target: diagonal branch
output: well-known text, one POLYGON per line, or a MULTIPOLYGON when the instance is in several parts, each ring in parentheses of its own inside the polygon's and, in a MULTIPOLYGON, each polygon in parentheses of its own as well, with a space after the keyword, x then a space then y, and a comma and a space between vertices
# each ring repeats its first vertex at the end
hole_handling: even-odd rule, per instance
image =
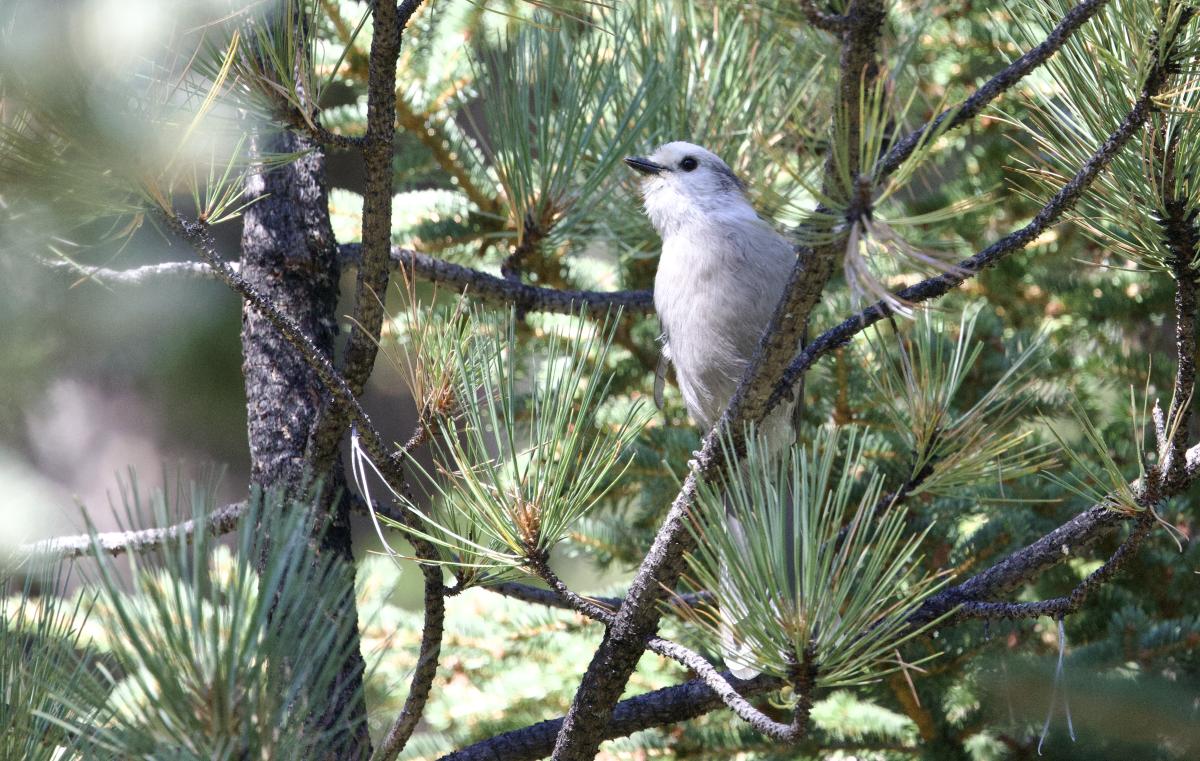
MULTIPOLYGON (((484 589, 515 600, 551 607, 574 610, 574 607, 553 589, 546 589, 516 582, 486 582, 479 585, 484 589)), ((706 591, 671 596, 671 604, 673 608, 688 608, 712 603, 713 595, 706 591)), ((589 599, 603 607, 616 611, 622 603, 624 598, 614 597, 589 597, 589 599)))
MULTIPOLYGON (((701 716, 722 707, 721 699, 700 678, 674 686, 639 695, 616 703, 610 718, 600 730, 601 740, 623 737, 645 729, 684 721, 701 716)), ((441 761, 534 761, 548 756, 565 721, 560 717, 498 735, 442 757, 441 761)), ((740 680, 725 671, 721 674, 743 695, 759 695, 781 688, 785 681, 773 677, 759 676, 749 680, 740 680)))
MULTIPOLYGON (((424 581, 424 619, 417 663, 411 677, 409 692, 400 713, 371 757, 371 761, 392 761, 403 750, 422 717, 438 669, 445 622, 445 603, 446 589, 443 583, 441 566, 434 564, 421 564, 424 581)), ((417 550, 420 555, 426 555, 427 548, 417 550)))
POLYGON ((380 436, 346 380, 333 365, 331 361, 313 342, 294 321, 289 318, 240 275, 217 251, 207 225, 164 214, 164 223, 169 230, 188 243, 213 271, 214 275, 267 319, 301 355, 334 399, 349 410, 350 417, 360 426, 368 453, 379 461, 387 459, 387 450, 380 436))
MULTIPOLYGON (((393 194, 397 63, 403 31, 422 0, 404 0, 398 5, 392 0, 375 0, 372 4, 373 27, 368 61, 367 102, 367 121, 363 153, 365 176, 362 215, 362 256, 357 275, 351 328, 342 364, 343 376, 354 396, 361 395, 375 362, 384 314, 383 300, 388 286, 393 194)), ((346 426, 348 411, 336 398, 334 404, 324 409, 309 438, 308 458, 313 468, 321 472, 333 461, 346 426)))
MULTIPOLYGON (((763 734, 778 742, 793 743, 803 738, 807 728, 808 712, 811 708, 811 701, 797 713, 793 722, 788 724, 775 721, 757 709, 702 655, 680 644, 653 635, 646 640, 644 648, 664 657, 672 659, 696 673, 737 716, 763 734)), ((547 583, 565 606, 595 621, 611 626, 614 619, 613 612, 594 601, 576 594, 559 578, 542 557, 534 555, 526 561, 532 571, 547 583)), ((815 667, 803 669, 800 673, 810 677, 803 690, 808 693, 814 685, 815 671, 815 667)), ((806 653, 806 661, 811 662, 811 653, 806 653)))
POLYGON ((944 111, 930 123, 922 126, 895 143, 875 167, 875 175, 879 180, 893 173, 918 147, 927 133, 953 129, 964 124, 975 117, 990 103, 1050 58, 1063 46, 1073 33, 1107 4, 1108 0, 1085 0, 1070 10, 1042 43, 1028 51, 985 83, 973 94, 962 102, 944 111))
MULTIPOLYGON (((1012 253, 1022 250, 1076 205, 1079 199, 1116 155, 1145 123, 1154 106, 1153 101, 1166 86, 1170 70, 1170 61, 1156 61, 1147 78, 1141 94, 1120 124, 1079 170, 1042 208, 1029 223, 958 264, 954 270, 931 277, 896 293, 895 298, 904 303, 917 304, 939 298, 1012 253)), ((823 333, 802 350, 782 373, 765 406, 768 411, 790 398, 797 383, 819 358, 841 346, 868 327, 892 315, 892 311, 882 300, 823 333)))
POLYGON ((1110 558, 1098 569, 1090 574, 1067 595, 1047 600, 1021 603, 997 602, 966 602, 952 614, 951 620, 956 622, 971 619, 1004 619, 1011 620, 1047 616, 1060 620, 1079 609, 1089 594, 1114 577, 1137 551, 1144 540, 1156 524, 1152 513, 1147 509, 1138 519, 1135 527, 1110 558))
MULTIPOLYGON (((392 761, 406 746, 422 717, 437 674, 445 626, 445 597, 462 589, 448 590, 443 581, 443 566, 437 562, 439 555, 437 547, 415 530, 416 517, 408 510, 389 510, 388 515, 401 526, 417 557, 424 580, 424 617, 417 664, 412 674, 409 691, 401 710, 373 755, 370 761, 392 761)), ((409 487, 403 467, 403 462, 428 440, 429 422, 421 418, 408 441, 396 455, 379 464, 387 481, 408 491, 409 487)), ((374 522, 376 506, 363 499, 363 503, 374 522)))
MULTIPOLYGON (((555 761, 584 761, 594 756, 605 728, 649 637, 653 635, 661 615, 658 603, 665 591, 673 588, 682 572, 683 558, 692 541, 686 526, 696 497, 698 481, 718 472, 722 463, 721 435, 725 430, 737 435, 748 421, 761 421, 768 411, 766 404, 773 384, 793 354, 809 316, 832 274, 840 241, 800 252, 796 264, 754 358, 720 420, 706 436, 693 468, 675 499, 631 585, 626 598, 591 661, 563 723, 554 751, 555 761)), ((877 73, 876 52, 885 16, 881 0, 851 0, 845 16, 850 21, 843 34, 839 96, 843 107, 837 111, 849 122, 842 125, 851 147, 850 168, 858 169, 859 100, 862 89, 877 73)), ((830 161, 825 185, 837 183, 830 161)))
MULTIPOLYGON (((962 583, 944 590, 927 599, 911 618, 913 625, 924 624, 950 612, 956 607, 965 603, 988 600, 1016 589, 1046 570, 1066 561, 1110 532, 1133 515, 1113 509, 1103 503, 1094 505, 1039 539, 962 583)), ((1133 481, 1129 486, 1147 512, 1156 504, 1170 497, 1179 495, 1200 477, 1200 443, 1186 450, 1183 476, 1175 481, 1163 480, 1152 473, 1150 477, 1133 481)))

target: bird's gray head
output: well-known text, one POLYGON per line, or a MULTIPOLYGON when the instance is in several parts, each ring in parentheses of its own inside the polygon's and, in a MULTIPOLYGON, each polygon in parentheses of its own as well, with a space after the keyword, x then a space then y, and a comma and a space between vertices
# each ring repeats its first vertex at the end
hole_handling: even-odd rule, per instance
POLYGON ((626 157, 625 163, 643 175, 642 188, 647 214, 658 231, 664 235, 699 218, 755 216, 744 194, 745 187, 720 157, 697 145, 679 141, 665 144, 647 157, 626 157))

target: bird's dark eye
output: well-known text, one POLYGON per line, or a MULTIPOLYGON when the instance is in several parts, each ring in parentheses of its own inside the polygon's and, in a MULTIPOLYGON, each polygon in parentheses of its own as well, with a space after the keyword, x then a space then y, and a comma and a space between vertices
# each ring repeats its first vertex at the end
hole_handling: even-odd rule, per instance
POLYGON ((694 157, 688 156, 681 160, 679 165, 682 170, 686 172, 690 172, 696 169, 698 165, 698 161, 694 157))

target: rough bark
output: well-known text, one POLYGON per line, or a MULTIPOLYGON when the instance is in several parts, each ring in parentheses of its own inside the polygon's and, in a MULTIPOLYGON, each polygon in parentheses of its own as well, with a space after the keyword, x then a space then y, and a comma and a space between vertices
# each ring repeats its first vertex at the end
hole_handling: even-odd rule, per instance
MULTIPOLYGON (((337 326, 336 313, 340 268, 336 245, 329 219, 322 151, 314 150, 294 162, 253 178, 247 184, 247 196, 264 198, 246 211, 242 240, 241 272, 245 279, 304 330, 320 350, 332 357, 337 326)), ((318 414, 330 399, 315 371, 268 320, 247 304, 243 309, 242 339, 252 483, 263 485, 294 485, 304 473, 306 445, 318 414)), ((327 716, 312 718, 319 724, 327 724, 340 714, 354 720, 353 729, 343 730, 337 759, 367 758, 370 748, 362 686, 363 662, 357 641, 357 612, 353 595, 347 595, 337 615, 355 623, 352 656, 342 665, 338 681, 340 689, 327 716)), ((347 564, 349 577, 353 579, 353 556, 344 476, 340 463, 324 476, 328 524, 311 550, 316 554, 332 553, 336 559, 347 564)), ((273 152, 301 151, 312 147, 303 137, 285 133, 262 140, 258 149, 273 152)), ((305 659, 313 654, 296 654, 305 659)))

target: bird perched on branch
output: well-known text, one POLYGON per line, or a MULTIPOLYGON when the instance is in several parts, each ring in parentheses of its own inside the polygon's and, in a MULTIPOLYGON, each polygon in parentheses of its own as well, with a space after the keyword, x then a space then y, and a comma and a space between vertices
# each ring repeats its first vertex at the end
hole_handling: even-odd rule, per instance
MULTIPOLYGON (((788 281, 797 256, 792 245, 756 213, 745 195, 745 186, 722 159, 702 147, 684 142, 671 142, 645 157, 626 157, 625 164, 643 175, 641 184, 646 213, 662 239, 662 252, 655 279, 654 302, 663 333, 663 358, 675 366, 677 382, 689 413, 702 426, 709 429, 718 421, 748 367, 788 281)), ((780 451, 794 441, 791 405, 777 409, 759 428, 770 450, 780 451)), ((756 673, 739 665, 737 640, 731 631, 725 638, 727 663, 736 676, 746 678, 756 673)), ((726 626, 734 627, 740 616, 725 603, 721 615, 726 626)), ((740 526, 730 518, 728 530, 740 535, 740 526)))

